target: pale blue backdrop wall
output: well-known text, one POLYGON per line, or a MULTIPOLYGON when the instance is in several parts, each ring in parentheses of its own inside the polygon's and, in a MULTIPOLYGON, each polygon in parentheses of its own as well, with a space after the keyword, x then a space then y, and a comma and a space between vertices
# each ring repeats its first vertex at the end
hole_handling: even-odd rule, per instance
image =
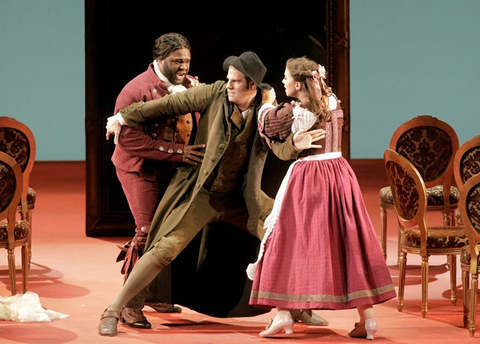
MULTIPOLYGON (((457 132, 461 143, 480 133, 480 69, 479 65, 480 47, 480 0, 350 0, 351 51, 351 157, 355 159, 380 159, 394 129, 408 119, 422 113, 435 115, 451 124, 457 132)), ((85 104, 84 9, 84 0, 0 0, 0 115, 13 116, 30 126, 37 139, 37 161, 85 160, 85 133, 84 128, 85 104)))
POLYGON ((480 0, 350 0, 351 51, 351 158, 381 158, 393 132, 400 124, 419 114, 435 115, 450 124, 458 134, 460 144, 480 133, 480 65, 480 0))
POLYGON ((35 136, 37 144, 37 161, 66 160, 85 160, 85 97, 84 0, 0 0, 0 115, 15 117, 30 127, 35 136))

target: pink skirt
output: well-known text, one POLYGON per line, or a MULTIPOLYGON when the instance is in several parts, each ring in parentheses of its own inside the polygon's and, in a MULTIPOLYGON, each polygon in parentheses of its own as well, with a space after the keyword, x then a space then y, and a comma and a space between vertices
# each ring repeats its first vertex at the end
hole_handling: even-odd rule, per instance
POLYGON ((298 309, 348 309, 361 305, 381 303, 395 297, 396 294, 389 271, 384 259, 376 233, 365 206, 362 194, 355 175, 348 162, 343 157, 326 160, 298 161, 293 168, 285 192, 279 215, 272 232, 265 241, 265 250, 262 258, 257 264, 250 300, 250 305, 268 308, 278 307, 298 309))

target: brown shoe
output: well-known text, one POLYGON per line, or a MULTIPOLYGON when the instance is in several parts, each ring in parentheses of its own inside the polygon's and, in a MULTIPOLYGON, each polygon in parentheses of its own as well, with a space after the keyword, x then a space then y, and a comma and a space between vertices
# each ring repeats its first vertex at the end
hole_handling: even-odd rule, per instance
POLYGON ((145 306, 149 306, 157 312, 162 313, 180 313, 182 312, 182 308, 168 303, 154 302, 147 302, 146 301, 145 306))
POLYGON ((136 328, 149 329, 151 328, 151 323, 147 320, 142 311, 142 310, 138 309, 128 308, 124 308, 121 313, 121 321, 128 326, 136 328))
POLYGON ((292 309, 291 312, 292 316, 296 322, 301 322, 307 325, 320 326, 325 326, 329 324, 328 320, 327 320, 312 312, 312 310, 302 309, 292 309))
POLYGON ((99 334, 105 336, 115 336, 118 334, 117 327, 118 322, 119 318, 119 315, 117 311, 111 310, 106 309, 103 313, 100 320, 99 329, 99 334))

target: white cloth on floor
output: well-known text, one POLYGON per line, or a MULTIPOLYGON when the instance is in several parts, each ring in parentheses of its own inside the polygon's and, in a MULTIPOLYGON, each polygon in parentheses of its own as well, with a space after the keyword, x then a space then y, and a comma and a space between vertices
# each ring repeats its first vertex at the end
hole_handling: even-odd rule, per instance
POLYGON ((27 292, 24 294, 19 294, 9 297, 0 297, 0 320, 6 320, 22 322, 49 322, 53 319, 65 318, 69 316, 69 315, 42 308, 38 294, 31 292, 27 292))

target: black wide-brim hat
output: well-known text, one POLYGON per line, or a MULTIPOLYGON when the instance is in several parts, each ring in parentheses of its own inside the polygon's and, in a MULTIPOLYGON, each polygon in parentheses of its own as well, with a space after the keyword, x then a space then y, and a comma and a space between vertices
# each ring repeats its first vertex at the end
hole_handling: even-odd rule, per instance
POLYGON ((223 64, 223 69, 227 72, 230 65, 237 69, 243 74, 251 79, 255 84, 259 88, 263 90, 269 90, 273 87, 266 83, 261 83, 266 73, 267 69, 256 53, 249 51, 243 53, 239 56, 230 56, 226 58, 223 64))

